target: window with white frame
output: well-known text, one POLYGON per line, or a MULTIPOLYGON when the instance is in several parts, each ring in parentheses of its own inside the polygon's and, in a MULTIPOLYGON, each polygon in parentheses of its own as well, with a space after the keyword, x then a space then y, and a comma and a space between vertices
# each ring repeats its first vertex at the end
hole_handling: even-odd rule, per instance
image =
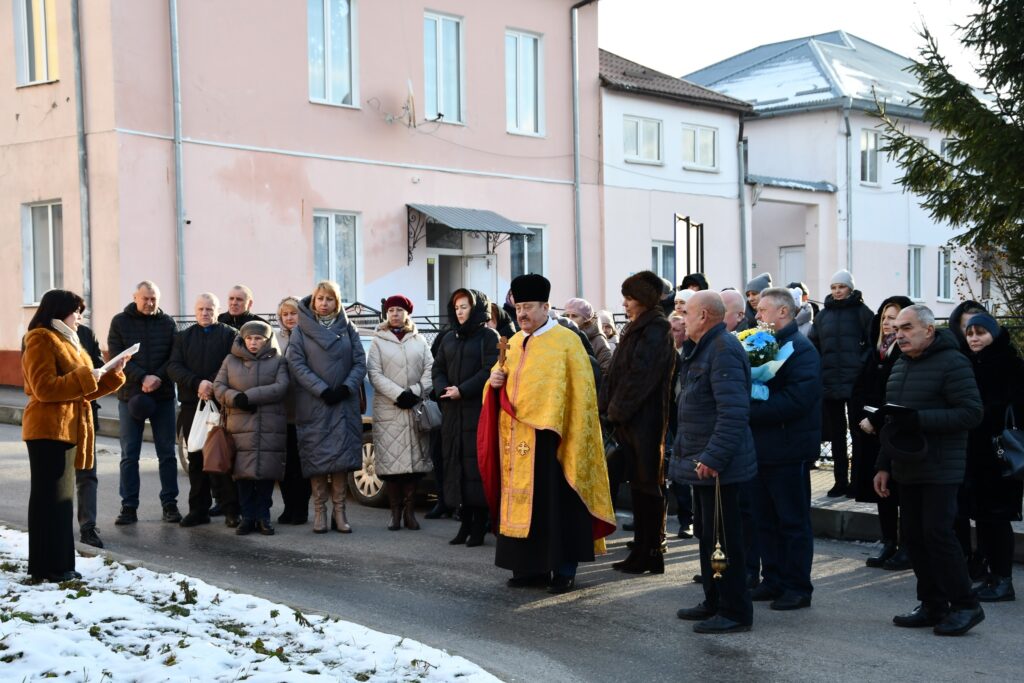
POLYGON ((865 183, 878 183, 878 149, 879 135, 877 131, 869 130, 862 130, 861 137, 860 180, 865 183))
POLYGON ((424 18, 424 72, 425 94, 425 116, 429 119, 438 119, 449 122, 463 122, 463 74, 462 23, 460 19, 449 16, 426 14, 424 18))
POLYGON ((355 0, 307 0, 308 33, 309 96, 311 101, 341 105, 354 105, 358 104, 355 77, 355 37, 353 32, 355 7, 355 0))
POLYGON ((712 170, 717 169, 717 130, 713 128, 686 124, 682 125, 682 153, 684 167, 689 168, 712 170))
POLYGON ((18 86, 50 81, 58 79, 56 20, 56 0, 13 0, 14 22, 14 38, 16 74, 16 82, 18 86))
POLYGON ((947 161, 953 161, 952 156, 952 147, 956 140, 952 138, 944 138, 941 142, 940 151, 941 157, 947 161))
POLYGON ((948 247, 943 247, 938 250, 938 255, 937 270, 938 274, 937 287, 937 298, 940 300, 952 300, 952 250, 948 247))
POLYGON ((514 278, 520 275, 532 273, 546 275, 546 240, 545 229, 541 226, 523 225, 533 234, 529 236, 523 235, 510 235, 510 248, 511 277, 514 278))
POLYGON ((651 254, 652 262, 651 270, 661 277, 674 282, 675 274, 675 247, 674 243, 668 242, 652 242, 651 254))
POLYGON ((907 296, 912 299, 919 300, 922 298, 922 261, 923 247, 919 246, 908 246, 907 269, 907 296))
POLYGON ((357 215, 353 213, 317 211, 313 215, 314 227, 314 282, 326 279, 333 280, 340 285, 342 298, 345 303, 357 301, 357 282, 358 244, 357 215))
POLYGON ((38 303, 47 290, 63 287, 63 266, 62 205, 58 203, 22 205, 22 254, 23 276, 23 303, 28 304, 38 303))
POLYGON ((538 134, 542 133, 541 86, 541 42, 538 36, 523 32, 508 30, 505 35, 506 97, 506 121, 507 131, 519 133, 538 134))
POLYGON ((660 163, 662 158, 661 149, 661 130, 662 122, 658 120, 625 115, 623 136, 624 142, 624 156, 627 161, 646 163, 660 163))

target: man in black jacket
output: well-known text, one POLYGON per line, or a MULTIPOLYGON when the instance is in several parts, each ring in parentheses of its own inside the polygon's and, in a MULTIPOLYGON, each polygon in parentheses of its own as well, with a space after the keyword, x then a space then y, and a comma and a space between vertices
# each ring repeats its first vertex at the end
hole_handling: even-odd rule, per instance
POLYGON ((790 291, 781 287, 762 290, 758 304, 757 321, 773 325, 780 350, 792 343, 792 352, 773 378, 766 382, 767 396, 759 391, 751 402, 750 420, 758 463, 758 473, 753 482, 753 510, 762 564, 763 582, 751 592, 753 601, 772 601, 769 606, 774 610, 792 610, 810 606, 813 588, 810 575, 813 556, 813 535, 810 516, 808 465, 817 457, 821 435, 821 366, 818 352, 799 330, 795 317, 797 306, 790 291))
POLYGON ((917 580, 917 596, 921 604, 910 612, 894 617, 893 622, 900 627, 933 627, 936 635, 961 636, 984 619, 984 612, 972 591, 966 561, 953 529, 958 489, 964 479, 968 432, 982 421, 983 407, 970 362, 960 353, 954 336, 947 330, 936 330, 933 313, 924 305, 915 305, 902 309, 895 322, 896 340, 903 355, 894 365, 886 386, 886 402, 910 409, 892 413, 880 434, 882 445, 873 486, 880 497, 888 497, 890 476, 900 484, 902 538, 908 551, 917 580))
POLYGON ((150 420, 159 463, 160 497, 164 522, 177 523, 182 519, 177 507, 177 460, 175 454, 175 412, 174 389, 166 370, 176 329, 175 321, 158 308, 160 291, 152 281, 142 281, 137 286, 131 303, 112 319, 108 336, 108 351, 114 357, 137 342, 141 346, 124 368, 127 381, 118 391, 121 452, 120 477, 121 511, 114 523, 118 525, 134 524, 137 520, 140 487, 139 462, 145 420, 150 420))
MULTIPOLYGON (((237 333, 233 327, 215 320, 219 306, 218 298, 211 293, 202 293, 197 298, 195 305, 196 324, 178 333, 175 338, 167 368, 168 375, 177 385, 181 409, 178 420, 178 433, 187 439, 200 401, 213 401, 213 382, 225 358, 230 352, 237 333)), ((189 496, 189 511, 180 523, 183 528, 210 523, 209 511, 212 501, 212 491, 216 491, 228 527, 238 527, 239 513, 236 491, 230 476, 204 473, 203 468, 203 454, 201 450, 188 452, 189 496)))
POLYGON ((254 301, 252 289, 245 285, 240 284, 232 287, 228 294, 228 310, 217 317, 217 321, 229 325, 239 331, 245 323, 255 320, 263 322, 267 322, 260 317, 252 313, 251 309, 254 301))

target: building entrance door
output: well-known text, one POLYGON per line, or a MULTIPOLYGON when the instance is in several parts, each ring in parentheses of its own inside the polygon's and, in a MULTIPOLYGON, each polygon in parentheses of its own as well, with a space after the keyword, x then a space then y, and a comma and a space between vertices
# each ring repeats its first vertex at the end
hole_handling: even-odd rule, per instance
POLYGON ((799 245, 797 246, 784 246, 779 248, 779 286, 785 286, 791 282, 805 282, 805 245, 799 245))

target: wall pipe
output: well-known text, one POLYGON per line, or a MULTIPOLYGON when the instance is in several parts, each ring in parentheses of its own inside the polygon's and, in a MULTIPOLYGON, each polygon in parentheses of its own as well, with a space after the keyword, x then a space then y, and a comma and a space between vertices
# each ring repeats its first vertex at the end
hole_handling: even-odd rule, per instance
POLYGON ((738 196, 740 227, 740 237, 741 281, 746 281, 752 274, 748 261, 748 252, 747 248, 748 230, 746 207, 746 142, 744 138, 744 122, 740 114, 737 145, 738 165, 738 196))
POLYGON ((92 312, 92 289, 90 201, 88 163, 85 122, 84 81, 81 45, 80 4, 79 0, 71 0, 71 19, 73 47, 73 63, 76 109, 77 167, 78 166, 80 217, 82 252, 82 295, 88 310, 92 312))
POLYGON ((578 10, 583 7, 599 0, 582 0, 571 7, 571 13, 572 93, 573 139, 573 161, 574 225, 574 232, 576 271, 576 297, 582 298, 584 294, 583 283, 583 271, 581 219, 581 151, 579 73, 578 34, 578 10))
POLYGON ((853 246, 852 197, 852 131, 850 123, 850 112, 852 108, 852 98, 849 98, 843 109, 846 141, 846 270, 853 273, 853 246))
POLYGON ((169 11, 173 124, 173 141, 175 188, 176 223, 175 232, 176 245, 178 310, 179 314, 185 312, 185 260, 184 237, 185 214, 183 192, 183 169, 181 107, 179 46, 177 0, 169 0, 169 11))

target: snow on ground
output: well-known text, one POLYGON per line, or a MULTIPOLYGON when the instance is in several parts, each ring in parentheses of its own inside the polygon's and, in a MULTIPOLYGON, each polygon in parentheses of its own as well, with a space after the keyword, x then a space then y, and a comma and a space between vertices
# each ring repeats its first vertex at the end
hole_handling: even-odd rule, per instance
POLYGON ((356 624, 321 615, 305 615, 285 605, 225 590, 179 573, 165 574, 123 565, 104 557, 77 557, 77 569, 84 579, 60 584, 30 584, 27 575, 27 533, 0 527, 0 677, 8 682, 49 678, 70 681, 245 681, 262 682, 347 680, 377 682, 390 681, 443 681, 488 682, 498 680, 469 661, 415 641, 367 629, 356 624))

